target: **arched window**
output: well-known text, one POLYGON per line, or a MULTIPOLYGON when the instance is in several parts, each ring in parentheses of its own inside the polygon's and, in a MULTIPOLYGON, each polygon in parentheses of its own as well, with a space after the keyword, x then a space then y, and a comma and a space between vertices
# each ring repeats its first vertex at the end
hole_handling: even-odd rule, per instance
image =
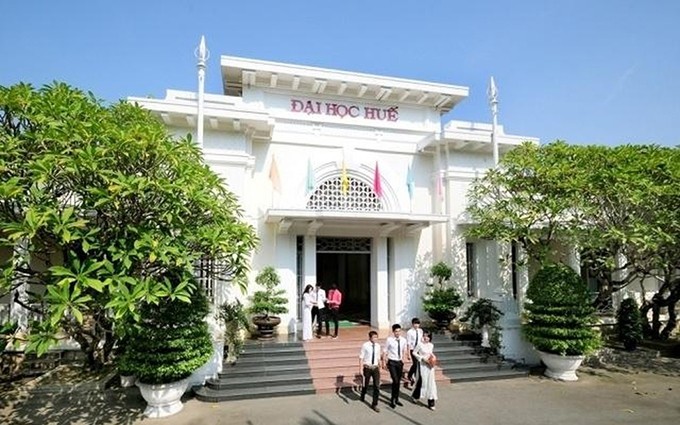
POLYGON ((334 178, 327 180, 318 186, 307 202, 306 209, 312 210, 335 211, 380 211, 383 209, 381 200, 375 194, 371 186, 362 181, 356 179, 352 177, 348 177, 349 185, 347 192, 343 194, 341 181, 341 177, 339 176, 334 178))

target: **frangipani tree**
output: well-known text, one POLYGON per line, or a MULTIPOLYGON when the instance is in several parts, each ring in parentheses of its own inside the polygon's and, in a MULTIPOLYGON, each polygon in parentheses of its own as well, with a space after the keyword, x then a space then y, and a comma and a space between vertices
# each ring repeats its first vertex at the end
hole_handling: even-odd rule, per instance
POLYGON ((653 323, 647 327, 647 335, 656 338, 667 338, 676 323, 675 307, 680 297, 680 149, 648 145, 624 145, 616 147, 568 145, 562 141, 543 146, 525 144, 508 153, 498 167, 474 182, 471 188, 469 212, 478 225, 470 231, 474 236, 521 243, 530 258, 542 264, 554 255, 555 242, 565 242, 582 250, 593 268, 599 271, 602 282, 602 297, 611 297, 611 293, 646 278, 656 279, 661 284, 657 294, 641 306, 643 314, 653 310, 653 323), (663 330, 658 319, 661 307, 668 307, 669 321, 663 330))
POLYGON ((38 89, 26 84, 0 88, 0 248, 10 252, 9 259, 1 264, 0 294, 11 292, 22 295, 14 300, 42 319, 31 325, 28 349, 44 352, 52 345, 59 330, 63 330, 80 344, 91 366, 96 368, 107 361, 114 343, 114 323, 137 317, 141 303, 156 303, 162 299, 178 299, 188 302, 195 285, 191 283, 195 267, 211 263, 203 272, 221 274, 245 286, 249 255, 257 243, 253 228, 243 221, 237 200, 217 175, 203 163, 201 152, 189 138, 173 140, 162 125, 145 110, 124 101, 107 107, 93 96, 62 83, 55 83, 38 89), (167 277, 168 270, 173 270, 173 284, 167 277), (26 284, 28 291, 15 292, 26 284))

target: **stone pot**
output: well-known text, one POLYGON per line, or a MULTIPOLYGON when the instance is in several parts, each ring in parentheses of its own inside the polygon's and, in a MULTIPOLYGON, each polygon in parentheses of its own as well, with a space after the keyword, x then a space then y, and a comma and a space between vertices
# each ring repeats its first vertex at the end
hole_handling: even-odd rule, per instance
POLYGON ((163 384, 145 384, 137 381, 137 384, 143 397, 147 403, 147 407, 143 413, 150 418, 158 418, 170 416, 181 411, 183 407, 181 398, 188 386, 189 379, 183 379, 183 380, 171 383, 163 384))
POLYGON ((586 357, 582 355, 578 356, 563 356, 539 351, 540 358, 546 366, 545 375, 554 379, 566 381, 575 381, 579 379, 575 372, 586 357))
POLYGON ((269 341, 273 339, 275 327, 279 325, 281 321, 280 317, 276 316, 270 316, 266 317, 262 316, 255 316, 252 320, 257 327, 259 333, 258 340, 269 341))

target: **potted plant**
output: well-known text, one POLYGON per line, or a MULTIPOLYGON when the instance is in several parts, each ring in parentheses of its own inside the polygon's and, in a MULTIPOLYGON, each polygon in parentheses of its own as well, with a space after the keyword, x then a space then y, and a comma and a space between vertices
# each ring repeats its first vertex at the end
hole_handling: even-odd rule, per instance
POLYGON ((430 274, 436 280, 432 287, 422 298, 423 304, 423 309, 435 322, 439 329, 445 329, 456 316, 456 309, 463 304, 462 298, 455 288, 446 285, 452 274, 451 268, 443 262, 440 262, 431 267, 430 274))
POLYGON ((623 342, 625 349, 629 351, 634 351, 642 340, 642 321, 640 311, 635 300, 631 298, 623 300, 616 314, 617 322, 617 331, 619 340, 623 342))
POLYGON ((561 380, 572 381, 579 379, 574 372, 580 365, 585 355, 597 349, 600 344, 599 335, 592 326, 595 322, 594 309, 590 302, 590 295, 586 285, 572 269, 562 264, 546 264, 531 280, 526 294, 527 300, 525 307, 526 322, 521 326, 527 339, 539 352, 541 359, 547 368, 545 374, 550 377, 561 380))
POLYGON ((257 326, 260 340, 272 340, 275 327, 281 323, 281 319, 276 315, 287 313, 288 310, 286 306, 288 302, 283 289, 278 288, 280 281, 278 274, 273 267, 267 266, 258 274, 255 280, 257 284, 264 288, 264 290, 256 291, 251 298, 251 304, 248 310, 250 314, 254 315, 252 321, 257 326))
POLYGON ((195 290, 189 303, 178 299, 164 299, 155 304, 144 304, 140 310, 140 321, 130 333, 128 343, 121 360, 121 366, 134 374, 137 378, 137 385, 148 406, 143 414, 149 417, 156 418, 168 416, 179 412, 183 406, 180 400, 188 385, 188 379, 192 373, 206 363, 213 356, 213 344, 204 318, 209 311, 209 306, 205 295, 199 290, 195 290))
POLYGON ((223 303, 219 308, 218 313, 218 317, 223 323, 225 327, 225 342, 227 345, 227 357, 226 361, 229 363, 235 363, 242 349, 244 341, 243 334, 248 329, 249 321, 243 304, 237 299, 235 301, 223 303))
MULTIPOLYGON (((480 331, 482 337, 481 346, 485 348, 492 348, 496 350, 500 347, 492 345, 489 339, 489 332, 493 331, 495 335, 499 331, 498 322, 503 313, 495 306, 491 300, 484 298, 480 298, 467 308, 465 315, 460 320, 461 322, 468 323, 472 328, 480 331)), ((498 337, 492 340, 498 342, 498 337)))

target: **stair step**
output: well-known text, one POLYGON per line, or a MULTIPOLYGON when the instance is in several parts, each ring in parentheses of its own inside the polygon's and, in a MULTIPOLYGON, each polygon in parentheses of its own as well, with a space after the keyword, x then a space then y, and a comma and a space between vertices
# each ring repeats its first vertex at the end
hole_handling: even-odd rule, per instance
POLYGON ((293 375, 254 376, 227 377, 216 379, 211 379, 206 382, 206 386, 215 390, 231 389, 257 387, 258 386, 271 387, 283 385, 312 384, 312 377, 308 374, 297 374, 293 375))
POLYGON ((249 376, 270 376, 296 374, 305 373, 309 373, 309 367, 307 363, 294 364, 272 365, 261 364, 257 365, 239 366, 237 362, 237 366, 230 367, 230 366, 224 368, 222 373, 218 374, 220 379, 228 377, 249 376))
POLYGON ((317 393, 311 384, 299 384, 297 385, 274 386, 216 390, 206 387, 201 387, 194 390, 197 399, 206 402, 217 402, 231 400, 254 399, 259 398, 264 399, 274 397, 301 395, 309 395, 317 393))
POLYGON ((292 355, 268 356, 255 356, 240 358, 239 359, 236 364, 245 366, 261 364, 274 365, 294 364, 305 363, 307 362, 307 360, 304 352, 292 355))

